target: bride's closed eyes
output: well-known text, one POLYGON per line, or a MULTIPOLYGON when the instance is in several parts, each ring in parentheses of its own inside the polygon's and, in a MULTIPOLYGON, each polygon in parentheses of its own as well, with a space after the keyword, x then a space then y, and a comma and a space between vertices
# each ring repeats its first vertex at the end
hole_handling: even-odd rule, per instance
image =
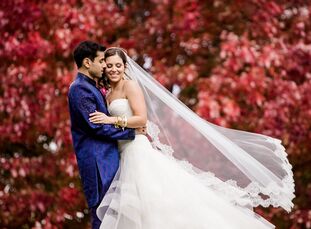
MULTIPOLYGON (((118 68, 121 68, 123 65, 124 64, 118 63, 114 65, 118 68)), ((107 68, 112 68, 113 66, 113 64, 107 64, 107 68)))

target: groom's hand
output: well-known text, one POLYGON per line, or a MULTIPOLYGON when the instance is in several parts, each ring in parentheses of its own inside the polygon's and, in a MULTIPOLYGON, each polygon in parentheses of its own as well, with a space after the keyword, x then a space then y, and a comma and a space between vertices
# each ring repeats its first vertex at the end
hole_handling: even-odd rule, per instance
POLYGON ((147 133, 146 126, 138 128, 136 128, 135 131, 136 134, 141 134, 146 135, 147 133))

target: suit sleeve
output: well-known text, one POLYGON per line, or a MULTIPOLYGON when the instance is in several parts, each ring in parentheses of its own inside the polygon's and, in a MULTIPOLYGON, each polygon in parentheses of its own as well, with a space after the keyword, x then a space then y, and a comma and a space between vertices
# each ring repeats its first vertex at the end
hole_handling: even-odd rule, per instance
POLYGON ((133 129, 127 128, 123 130, 120 128, 115 128, 114 125, 106 124, 94 124, 89 121, 89 114, 93 112, 98 109, 98 102, 95 97, 91 89, 82 87, 76 87, 70 89, 69 96, 70 112, 74 112, 72 115, 76 117, 76 120, 79 120, 81 123, 78 124, 83 130, 97 137, 101 137, 105 139, 124 140, 130 140, 135 138, 135 130, 133 129))

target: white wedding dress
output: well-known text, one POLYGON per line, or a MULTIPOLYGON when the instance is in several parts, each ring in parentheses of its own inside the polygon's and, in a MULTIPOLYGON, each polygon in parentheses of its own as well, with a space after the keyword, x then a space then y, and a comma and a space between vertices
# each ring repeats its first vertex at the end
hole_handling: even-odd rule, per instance
MULTIPOLYGON (((154 149, 145 135, 136 135, 135 140, 131 141, 119 141, 119 148, 121 156, 120 161, 120 167, 108 191, 97 210, 97 214, 102 223, 100 228, 107 229, 250 229, 258 229, 275 228, 272 224, 256 214, 252 210, 235 205, 227 200, 222 193, 211 188, 203 184, 198 177, 191 173, 177 160, 171 156, 163 154, 159 151, 154 149)), ((127 99, 115 99, 108 107, 111 115, 116 116, 126 115, 129 118, 132 114, 131 109, 127 99)))

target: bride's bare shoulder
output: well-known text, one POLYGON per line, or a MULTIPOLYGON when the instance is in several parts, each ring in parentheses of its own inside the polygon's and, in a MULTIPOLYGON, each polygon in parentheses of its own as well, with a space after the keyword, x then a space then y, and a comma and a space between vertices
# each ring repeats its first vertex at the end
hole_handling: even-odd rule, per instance
POLYGON ((124 89, 125 95, 129 100, 133 100, 137 101, 141 99, 144 99, 143 91, 142 90, 137 82, 132 80, 127 80, 125 84, 124 85, 124 89))
POLYGON ((124 90, 126 91, 139 90, 140 90, 140 88, 137 82, 132 80, 125 80, 124 86, 124 90))

